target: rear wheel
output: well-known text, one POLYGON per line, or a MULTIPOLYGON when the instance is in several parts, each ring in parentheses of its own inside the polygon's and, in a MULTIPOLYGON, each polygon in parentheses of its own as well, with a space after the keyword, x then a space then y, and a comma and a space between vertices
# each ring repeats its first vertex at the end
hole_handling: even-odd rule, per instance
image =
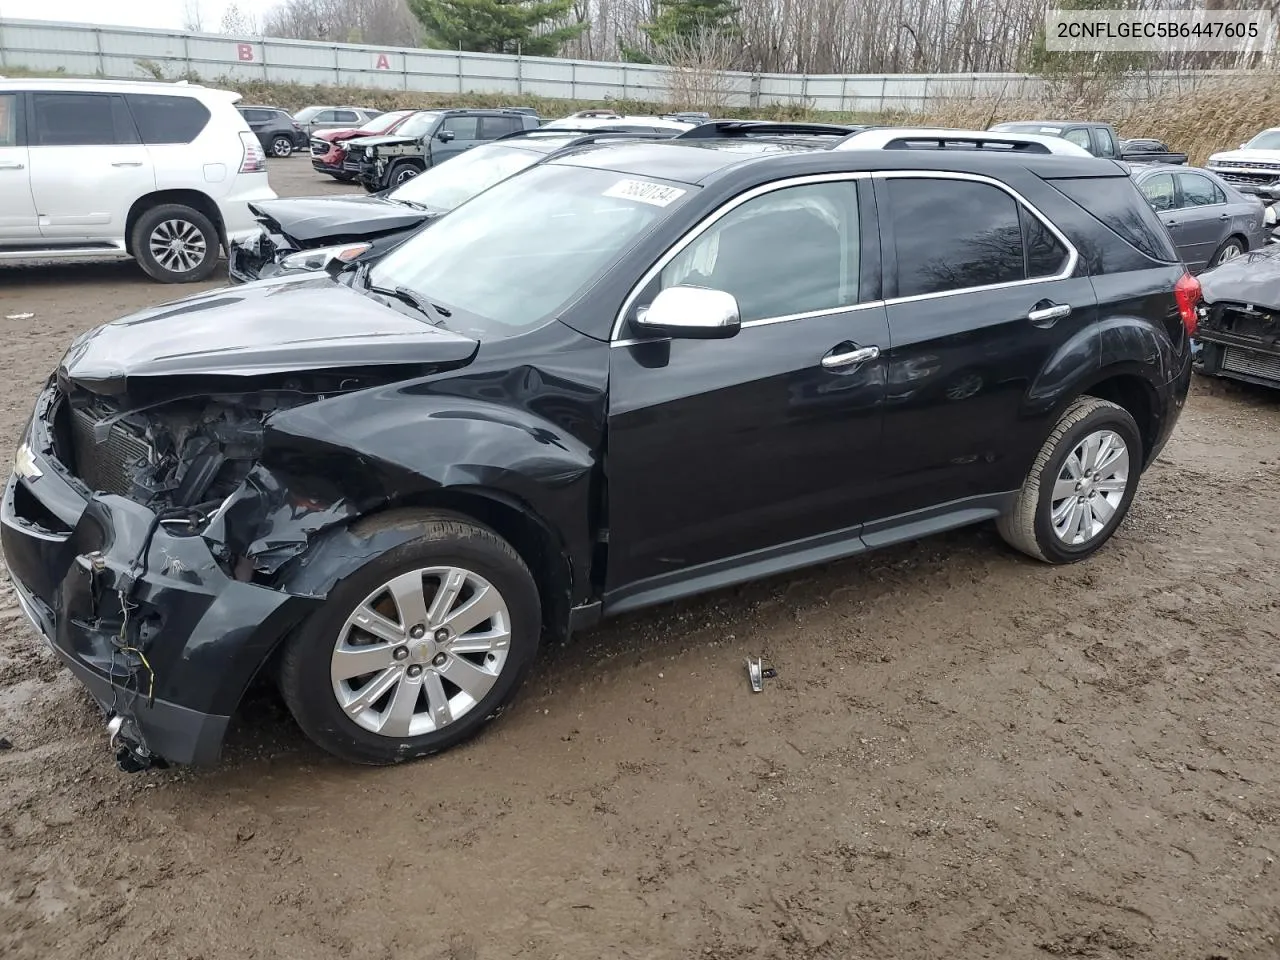
POLYGON ((135 224, 131 236, 132 251, 147 275, 162 282, 175 283, 195 282, 206 279, 216 270, 220 242, 217 231, 210 219, 198 210, 181 204, 161 204, 143 213, 135 224))
POLYGON ((1143 455, 1142 442, 1136 423, 1126 410, 1108 401, 1086 396, 1078 399, 1066 411, 1042 447, 1022 487, 1014 508, 997 522, 1000 533, 1009 544, 1035 558, 1054 564, 1074 563, 1091 555, 1110 539, 1126 515, 1138 485, 1143 455))
POLYGON ((527 567, 513 548, 492 531, 457 515, 439 514, 402 520, 415 537, 374 559, 339 584, 284 649, 280 674, 283 697, 303 730, 321 747, 341 758, 358 763, 387 764, 439 752, 473 735, 510 701, 532 662, 540 635, 541 619, 538 593, 527 567))
POLYGON ((293 142, 291 138, 283 135, 274 138, 272 142, 271 149, 272 155, 279 158, 283 158, 291 156, 294 150, 293 142))
POLYGON ((1245 252, 1244 245, 1238 238, 1233 237, 1225 241, 1215 254, 1210 262, 1210 266, 1217 266, 1229 260, 1234 259, 1240 256, 1245 252))

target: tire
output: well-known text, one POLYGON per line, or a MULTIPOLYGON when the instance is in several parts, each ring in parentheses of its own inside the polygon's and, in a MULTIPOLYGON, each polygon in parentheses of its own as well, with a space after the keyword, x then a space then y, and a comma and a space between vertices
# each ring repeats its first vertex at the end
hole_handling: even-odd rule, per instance
POLYGON ((421 174, 423 170, 420 166, 412 161, 401 161, 392 167, 388 177, 387 187, 393 189, 421 174))
POLYGON ((1245 244, 1237 237, 1230 237, 1220 246, 1210 261, 1210 267, 1215 267, 1227 261, 1242 255, 1245 251, 1245 244))
POLYGON ((284 136, 277 136, 272 140, 271 147, 271 155, 278 158, 286 158, 292 155, 294 151, 294 145, 291 137, 284 136))
POLYGON ((280 684, 284 700, 303 731, 322 748, 345 761, 367 764, 390 764, 439 752, 470 738, 509 704, 535 657, 541 630, 540 600, 533 578, 519 554, 493 531, 457 514, 435 513, 386 518, 413 538, 379 555, 335 586, 324 603, 286 643, 281 659, 280 684), (459 636, 443 640, 438 628, 451 617, 431 616, 441 583, 452 577, 460 578, 451 620, 464 628, 459 636), (404 609, 411 609, 415 592, 427 630, 406 630, 404 609), (485 598, 492 617, 468 626, 466 605, 485 598), (376 638, 355 623, 357 615, 380 632, 376 638), (507 630, 506 649, 488 636, 507 630), (384 615, 381 621, 369 618, 371 608, 384 615), (440 722, 440 707, 446 707, 448 719, 440 722), (371 673, 351 674, 370 665, 371 673), (475 648, 457 652, 459 643, 475 648))
POLYGON ((996 522, 1001 535, 1011 546, 1037 559, 1054 564, 1074 563, 1092 555, 1110 539, 1127 513, 1139 482, 1143 457, 1142 439, 1135 421, 1126 410, 1108 401, 1083 395, 1066 410, 1037 455, 1012 510, 996 522), (1118 444, 1123 446, 1123 455, 1108 463, 1103 455, 1102 480, 1095 489, 1089 477, 1084 478, 1083 496, 1094 495, 1084 501, 1085 515, 1080 512, 1080 501, 1075 497, 1076 467, 1068 463, 1087 438, 1105 437, 1112 453, 1118 444), (1123 460, 1127 463, 1122 490, 1116 493, 1117 478, 1106 474, 1123 460), (1055 500, 1055 494, 1065 492, 1059 483, 1073 485, 1067 496, 1055 500), (1072 514, 1085 521, 1073 528, 1072 514))
POLYGON ((217 267, 220 242, 217 230, 208 217, 194 208, 180 204, 161 204, 144 212, 135 224, 131 236, 132 250, 142 269, 155 280, 168 283, 189 283, 207 279, 217 267))

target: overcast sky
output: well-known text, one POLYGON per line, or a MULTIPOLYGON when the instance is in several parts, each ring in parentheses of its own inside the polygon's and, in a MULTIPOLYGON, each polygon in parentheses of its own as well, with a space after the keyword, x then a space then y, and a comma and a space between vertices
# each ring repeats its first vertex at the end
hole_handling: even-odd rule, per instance
MULTIPOLYGON (((0 17, 69 21, 108 25, 124 25, 181 29, 189 9, 198 10, 205 30, 216 31, 230 0, 0 0, 0 17)), ((271 4, 249 0, 240 4, 242 9, 251 10, 271 4)))

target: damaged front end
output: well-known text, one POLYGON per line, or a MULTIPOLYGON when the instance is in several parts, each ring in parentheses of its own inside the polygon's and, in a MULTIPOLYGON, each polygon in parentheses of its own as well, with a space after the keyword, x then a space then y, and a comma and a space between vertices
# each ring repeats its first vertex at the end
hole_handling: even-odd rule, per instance
POLYGON ((288 339, 259 313, 272 288, 233 298, 218 290, 102 327, 78 340, 39 396, 0 506, 0 535, 9 572, 25 612, 56 654, 88 688, 107 714, 121 767, 140 770, 155 762, 206 763, 217 759, 229 720, 244 691, 277 646, 323 599, 326 591, 289 578, 288 567, 328 532, 339 533, 352 518, 386 499, 386 487, 321 450, 300 450, 298 437, 282 441, 271 430, 272 417, 469 362, 476 342, 435 330, 337 286, 302 283, 290 294, 304 316, 311 299, 350 298, 341 333, 318 322, 288 339))
POLYGON ((1268 247, 1263 250, 1233 259, 1201 276, 1204 301, 1199 308, 1197 335, 1200 369, 1203 374, 1224 377, 1271 387, 1280 387, 1280 248, 1268 247))

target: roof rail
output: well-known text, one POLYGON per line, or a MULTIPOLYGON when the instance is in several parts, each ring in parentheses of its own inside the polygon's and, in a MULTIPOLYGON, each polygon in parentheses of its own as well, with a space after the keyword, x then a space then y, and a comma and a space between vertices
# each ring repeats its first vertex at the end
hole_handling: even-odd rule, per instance
POLYGON ((1061 138, 1028 134, 940 128, 901 128, 886 127, 868 129, 849 135, 834 147, 838 150, 868 149, 986 150, 995 153, 1022 154, 1053 154, 1084 157, 1093 156, 1082 148, 1061 138))
POLYGON ((607 128, 596 128, 592 129, 560 127, 562 128, 539 128, 517 131, 501 136, 496 140, 504 140, 533 137, 551 137, 570 136, 578 138, 565 147, 582 145, 600 139, 668 139, 677 135, 675 130, 640 131, 632 130, 611 130, 607 128))
POLYGON ((818 123, 762 121, 757 120, 716 120, 702 123, 678 136, 682 139, 744 138, 752 136, 834 136, 845 137, 867 130, 867 126, 818 123))

